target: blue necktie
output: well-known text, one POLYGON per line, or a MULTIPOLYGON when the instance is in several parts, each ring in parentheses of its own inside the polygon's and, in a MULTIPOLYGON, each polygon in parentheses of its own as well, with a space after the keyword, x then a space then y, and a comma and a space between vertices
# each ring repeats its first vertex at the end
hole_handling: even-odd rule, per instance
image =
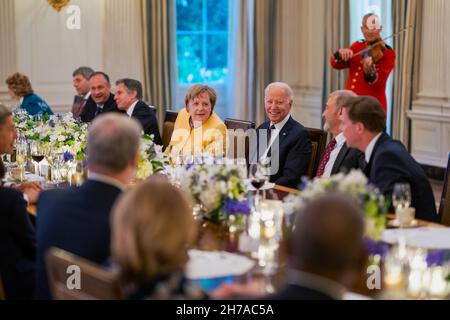
POLYGON ((102 113, 103 106, 99 105, 97 105, 97 110, 96 108, 95 116, 100 115, 98 114, 102 113))

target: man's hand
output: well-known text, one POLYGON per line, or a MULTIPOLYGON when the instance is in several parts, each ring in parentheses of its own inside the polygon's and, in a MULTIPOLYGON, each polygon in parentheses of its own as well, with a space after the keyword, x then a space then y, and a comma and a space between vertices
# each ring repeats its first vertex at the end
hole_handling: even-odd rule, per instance
POLYGON ((29 203, 34 205, 37 201, 42 190, 42 186, 37 183, 33 182, 26 182, 14 187, 18 190, 24 193, 27 197, 29 203))
POLYGON ((376 68, 374 63, 372 57, 367 57, 362 60, 363 67, 364 73, 368 75, 372 75, 376 74, 376 68))
POLYGON ((352 50, 347 48, 343 48, 338 51, 340 56, 342 60, 346 62, 350 60, 353 56, 354 54, 352 50))

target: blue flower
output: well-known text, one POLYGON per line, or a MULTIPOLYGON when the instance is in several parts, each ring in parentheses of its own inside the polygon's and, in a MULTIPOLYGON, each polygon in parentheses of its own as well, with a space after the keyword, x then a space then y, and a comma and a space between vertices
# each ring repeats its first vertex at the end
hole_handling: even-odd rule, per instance
POLYGON ((224 208, 224 212, 228 215, 237 215, 239 214, 244 215, 248 215, 250 212, 250 207, 247 201, 243 201, 241 202, 237 200, 225 200, 224 208))
POLYGON ((74 155, 73 154, 69 152, 65 152, 64 155, 64 161, 66 162, 70 161, 74 159, 74 155))
POLYGON ((53 128, 54 128, 56 124, 55 124, 54 120, 50 120, 49 122, 49 126, 53 128))
POLYGON ((442 266, 446 264, 446 263, 450 261, 450 251, 448 250, 438 250, 436 251, 432 251, 428 253, 427 258, 427 264, 429 267, 434 266, 442 266))
POLYGON ((366 237, 364 240, 364 246, 366 250, 368 255, 380 255, 381 257, 385 257, 389 251, 389 246, 387 243, 381 242, 376 241, 370 238, 366 237))

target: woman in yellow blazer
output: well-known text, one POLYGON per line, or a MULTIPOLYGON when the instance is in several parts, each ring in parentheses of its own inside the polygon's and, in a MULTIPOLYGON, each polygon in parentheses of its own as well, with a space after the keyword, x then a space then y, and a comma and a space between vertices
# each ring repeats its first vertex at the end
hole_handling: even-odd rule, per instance
POLYGON ((168 147, 166 153, 174 157, 181 155, 184 156, 199 156, 203 154, 207 154, 215 156, 224 156, 226 148, 226 141, 227 131, 224 123, 213 111, 217 98, 217 94, 213 88, 203 85, 194 85, 188 90, 185 100, 185 107, 179 113, 174 126, 174 130, 168 147))

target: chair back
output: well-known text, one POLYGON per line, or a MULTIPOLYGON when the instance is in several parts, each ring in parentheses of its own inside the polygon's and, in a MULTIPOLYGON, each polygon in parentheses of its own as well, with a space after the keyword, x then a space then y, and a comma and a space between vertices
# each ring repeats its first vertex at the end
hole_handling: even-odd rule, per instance
POLYGON ((118 300, 124 298, 120 285, 118 274, 61 249, 55 248, 51 248, 46 254, 46 260, 49 283, 53 298, 59 300, 118 300))
POLYGON ((306 128, 309 134, 312 146, 311 158, 307 172, 307 176, 311 179, 315 177, 320 164, 320 162, 325 150, 327 141, 327 132, 320 129, 310 128, 306 128))
POLYGON ((250 139, 248 134, 248 130, 255 129, 255 123, 251 121, 232 119, 225 119, 225 124, 228 130, 228 135, 227 139, 228 143, 227 153, 227 157, 232 159, 241 158, 245 158, 248 165, 249 162, 249 157, 250 139))
POLYGON ((165 120, 164 120, 162 133, 163 149, 165 150, 169 144, 171 139, 172 134, 174 130, 174 126, 176 119, 178 115, 178 112, 174 111, 166 111, 165 120))
POLYGON ((0 276, 0 301, 3 300, 7 299, 6 298, 3 287, 1 275, 0 276))
POLYGON ((441 218, 441 223, 447 226, 450 226, 450 189, 449 185, 450 183, 450 153, 449 155, 448 163, 447 165, 444 184, 439 210, 439 214, 441 218))

